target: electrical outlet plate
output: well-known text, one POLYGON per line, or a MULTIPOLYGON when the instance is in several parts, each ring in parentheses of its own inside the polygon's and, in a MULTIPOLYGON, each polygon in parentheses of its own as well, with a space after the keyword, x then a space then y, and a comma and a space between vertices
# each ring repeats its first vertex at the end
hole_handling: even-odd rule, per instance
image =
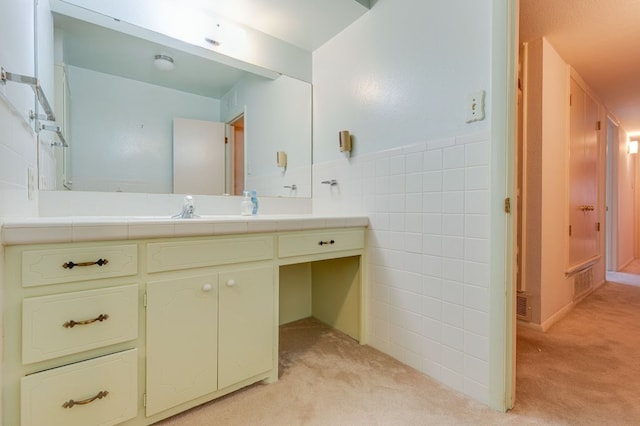
POLYGON ((27 170, 27 182, 28 196, 28 200, 32 200, 33 198, 34 193, 35 189, 35 175, 34 170, 32 167, 28 167, 27 170))
POLYGON ((481 90, 476 92, 471 93, 467 96, 466 105, 466 123, 470 123, 483 120, 485 117, 485 90, 481 90))

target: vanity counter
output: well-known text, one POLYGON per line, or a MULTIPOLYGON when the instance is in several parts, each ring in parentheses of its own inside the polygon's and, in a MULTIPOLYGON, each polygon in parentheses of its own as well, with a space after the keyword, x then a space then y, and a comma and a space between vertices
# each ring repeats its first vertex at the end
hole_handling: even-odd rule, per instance
POLYGON ((4 245, 77 242, 103 240, 129 240, 147 238, 187 237, 286 231, 297 231, 330 228, 367 227, 369 221, 367 216, 325 216, 303 214, 299 215, 263 215, 251 216, 229 215, 213 215, 190 219, 177 219, 164 217, 142 216, 75 216, 55 217, 9 218, 0 221, 0 242, 4 245))

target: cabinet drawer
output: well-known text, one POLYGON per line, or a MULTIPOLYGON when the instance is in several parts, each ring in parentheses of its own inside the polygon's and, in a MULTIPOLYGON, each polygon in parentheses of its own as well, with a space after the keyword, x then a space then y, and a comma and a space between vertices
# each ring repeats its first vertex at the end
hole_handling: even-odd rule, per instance
POLYGON ((22 362, 27 364, 134 339, 138 336, 138 285, 128 285, 124 286, 23 299, 22 352, 22 362))
POLYGON ((279 245, 279 257, 289 257, 303 255, 315 254, 347 250, 360 249, 364 248, 364 230, 358 230, 342 231, 326 230, 328 231, 297 233, 299 234, 282 235, 278 237, 279 245))
POLYGON ((273 237, 251 237, 175 242, 152 243, 148 244, 147 252, 148 272, 158 272, 245 262, 272 259, 274 254, 273 237))
POLYGON ((21 381, 21 426, 57 425, 74 426, 105 426, 117 424, 137 416, 137 351, 135 349, 49 370, 24 377, 21 381))
POLYGON ((137 274, 137 245, 133 244, 118 245, 46 249, 25 251, 22 256, 22 286, 26 287, 103 278, 126 276, 137 274))

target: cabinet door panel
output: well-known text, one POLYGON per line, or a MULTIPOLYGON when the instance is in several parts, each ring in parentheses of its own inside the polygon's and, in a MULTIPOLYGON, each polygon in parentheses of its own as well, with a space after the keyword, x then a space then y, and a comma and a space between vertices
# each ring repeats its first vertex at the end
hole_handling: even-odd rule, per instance
POLYGON ((220 312, 219 337, 219 370, 218 383, 220 389, 269 370, 273 367, 273 347, 275 322, 274 315, 274 277, 273 266, 259 268, 245 269, 221 273, 219 279, 220 296, 219 308, 220 312))
POLYGON ((147 288, 147 401, 146 414, 148 416, 217 390, 217 340, 218 316, 217 273, 177 279, 149 282, 147 288))

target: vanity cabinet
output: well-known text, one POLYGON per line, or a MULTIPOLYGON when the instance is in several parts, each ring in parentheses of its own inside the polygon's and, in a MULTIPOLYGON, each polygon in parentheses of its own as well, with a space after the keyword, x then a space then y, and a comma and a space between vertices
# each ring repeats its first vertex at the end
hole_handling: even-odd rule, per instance
POLYGON ((114 241, 9 245, 4 247, 3 304, 3 426, 148 425, 259 381, 276 382, 278 377, 278 329, 283 300, 292 308, 288 318, 311 314, 364 342, 364 290, 361 278, 361 259, 364 254, 364 228, 339 229, 114 241), (288 267, 304 272, 292 280, 288 267))
POLYGON ((139 402, 139 318, 140 314, 138 248, 137 244, 115 244, 92 243, 71 245, 10 246, 5 249, 5 268, 3 295, 4 323, 3 362, 3 424, 29 426, 54 425, 116 425, 137 417, 139 402))

